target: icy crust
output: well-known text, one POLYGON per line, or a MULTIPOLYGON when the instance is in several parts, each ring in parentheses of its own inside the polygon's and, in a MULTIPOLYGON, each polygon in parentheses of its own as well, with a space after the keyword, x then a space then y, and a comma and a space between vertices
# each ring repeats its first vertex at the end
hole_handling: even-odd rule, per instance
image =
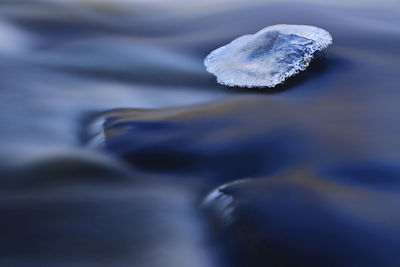
POLYGON ((235 39, 230 43, 213 51, 205 58, 204 63, 208 71, 216 76, 218 83, 229 86, 250 87, 272 87, 283 82, 287 78, 294 75, 300 71, 305 70, 312 58, 314 53, 325 48, 332 43, 332 37, 327 31, 313 26, 299 25, 289 25, 282 24, 267 27, 254 34, 244 35, 235 39))

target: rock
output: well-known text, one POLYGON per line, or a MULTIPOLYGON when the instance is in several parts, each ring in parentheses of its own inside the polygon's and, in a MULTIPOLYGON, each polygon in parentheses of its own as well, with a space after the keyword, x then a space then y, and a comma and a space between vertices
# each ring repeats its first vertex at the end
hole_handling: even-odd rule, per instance
POLYGON ((220 244, 229 251, 230 259, 238 266, 256 267, 263 266, 329 266, 334 267, 371 266, 398 266, 400 246, 400 216, 397 211, 400 200, 398 181, 392 178, 398 171, 397 166, 386 166, 385 171, 373 170, 365 164, 374 164, 365 162, 364 167, 356 166, 351 169, 345 166, 354 165, 356 162, 348 162, 342 165, 338 164, 328 172, 318 173, 311 169, 294 169, 268 176, 237 180, 218 187, 204 199, 203 206, 210 214, 213 222, 216 222, 216 231, 220 244), (361 183, 360 182, 370 170, 377 180, 381 179, 386 181, 378 186, 372 186, 369 182, 361 183), (333 174, 342 176, 332 178, 333 174), (356 176, 359 182, 353 181, 356 176))
POLYGON ((332 43, 332 37, 327 31, 313 26, 299 25, 287 25, 281 24, 267 27, 254 34, 244 35, 235 39, 230 43, 213 51, 205 58, 204 63, 208 71, 216 76, 218 83, 229 86, 250 87, 272 87, 283 82, 286 79, 307 68, 315 52, 323 49, 332 43))

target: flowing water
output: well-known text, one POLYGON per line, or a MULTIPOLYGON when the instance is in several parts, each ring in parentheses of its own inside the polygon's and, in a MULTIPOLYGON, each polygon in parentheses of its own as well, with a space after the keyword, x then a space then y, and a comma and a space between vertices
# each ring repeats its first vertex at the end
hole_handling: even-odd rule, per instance
POLYGON ((0 170, 1 174, 0 266, 7 266, 359 266, 398 266, 400 246, 400 124, 400 4, 396 1, 339 1, 332 3, 309 1, 156 1, 98 1, 2 0, 0 4, 0 170), (244 34, 253 33, 267 26, 281 23, 312 25, 328 30, 334 43, 313 59, 308 69, 274 88, 257 89, 229 88, 219 85, 203 64, 204 57, 213 50, 244 34))

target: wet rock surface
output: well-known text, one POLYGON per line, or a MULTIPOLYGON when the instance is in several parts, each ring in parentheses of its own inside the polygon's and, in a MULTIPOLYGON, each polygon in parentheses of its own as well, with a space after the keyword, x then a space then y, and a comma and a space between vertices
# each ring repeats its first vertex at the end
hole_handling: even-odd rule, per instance
POLYGON ((267 175, 285 169, 291 169, 300 166, 309 166, 318 167, 323 164, 347 161, 369 160, 373 162, 381 162, 381 157, 391 157, 394 164, 399 156, 399 151, 392 145, 396 143, 397 135, 383 128, 379 129, 379 125, 396 121, 398 116, 389 109, 381 110, 381 116, 372 116, 367 112, 377 104, 373 100, 360 103, 356 106, 353 101, 323 99, 312 102, 308 100, 291 103, 262 96, 237 97, 200 106, 159 109, 119 109, 105 112, 94 119, 98 127, 90 127, 93 131, 87 140, 87 144, 125 160, 133 166, 144 171, 157 173, 161 172, 192 179, 206 180, 212 183, 222 183, 242 178, 267 175))
MULTIPOLYGON (((219 219, 220 223, 216 228, 222 244, 228 251, 235 251, 233 265, 240 266, 379 266, 396 266, 397 252, 400 248, 400 230, 397 226, 400 218, 396 210, 400 201, 398 185, 394 181, 387 183, 385 176, 379 175, 379 168, 374 171, 373 163, 367 163, 358 171, 369 171, 370 175, 376 175, 375 184, 383 183, 383 186, 370 187, 367 183, 355 183, 349 179, 343 179, 343 176, 351 175, 351 171, 341 169, 342 177, 338 179, 323 173, 317 175, 307 170, 298 170, 273 176, 241 180, 226 184, 218 188, 205 199, 204 206, 219 219)), ((400 172, 396 166, 390 166, 398 176, 400 172)))

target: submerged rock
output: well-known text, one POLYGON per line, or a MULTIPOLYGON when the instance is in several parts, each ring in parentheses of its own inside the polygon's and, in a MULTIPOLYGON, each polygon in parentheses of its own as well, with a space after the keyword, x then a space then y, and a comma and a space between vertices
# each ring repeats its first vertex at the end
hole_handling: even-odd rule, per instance
POLYGON ((329 171, 321 172, 314 169, 295 169, 262 177, 237 180, 218 187, 204 199, 203 206, 215 223, 216 236, 220 236, 220 243, 230 251, 229 256, 235 266, 257 267, 264 266, 353 267, 398 266, 400 246, 400 215, 397 211, 400 200, 398 182, 393 179, 394 175, 399 175, 397 166, 385 165, 385 170, 378 168, 379 164, 372 162, 357 163, 353 161, 335 164, 329 171), (365 182, 366 175, 374 177, 375 185, 371 186, 370 181, 365 182), (354 166, 350 170, 347 166, 354 166), (358 181, 354 182, 355 176, 358 181))
POLYGON ((229 86, 252 87, 272 87, 283 82, 287 78, 294 75, 300 71, 305 70, 312 58, 314 53, 325 48, 332 43, 332 37, 327 31, 313 26, 299 25, 287 25, 282 24, 267 27, 254 34, 244 35, 235 39, 230 43, 211 52, 205 59, 204 63, 208 71, 216 76, 218 83, 229 86))

